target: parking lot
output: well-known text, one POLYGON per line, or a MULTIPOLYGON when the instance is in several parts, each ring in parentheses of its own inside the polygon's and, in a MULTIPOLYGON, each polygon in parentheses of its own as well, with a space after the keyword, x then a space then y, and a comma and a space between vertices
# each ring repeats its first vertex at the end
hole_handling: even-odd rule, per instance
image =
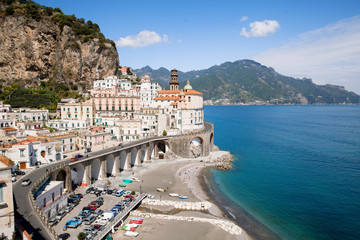
POLYGON ((76 228, 68 228, 64 231, 64 227, 67 221, 79 215, 79 214, 83 209, 83 207, 87 206, 91 202, 97 200, 101 196, 104 200, 103 205, 96 209, 98 209, 102 210, 104 212, 110 211, 115 205, 125 199, 123 194, 121 197, 117 197, 113 195, 103 194, 102 193, 99 197, 94 194, 89 194, 91 193, 86 194, 85 191, 88 188, 81 188, 80 191, 76 191, 76 193, 81 193, 83 194, 83 198, 81 199, 79 204, 70 212, 63 217, 60 222, 53 226, 58 235, 65 233, 71 234, 69 239, 77 239, 78 234, 83 231, 85 227, 91 227, 94 223, 87 225, 83 222, 81 225, 76 228))

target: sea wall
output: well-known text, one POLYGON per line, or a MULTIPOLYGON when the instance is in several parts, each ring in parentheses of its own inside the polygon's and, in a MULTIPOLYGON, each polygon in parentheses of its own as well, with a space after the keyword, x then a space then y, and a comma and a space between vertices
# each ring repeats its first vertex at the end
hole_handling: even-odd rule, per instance
POLYGON ((171 150, 174 154, 183 158, 195 158, 199 157, 208 156, 213 149, 214 145, 213 146, 214 138, 214 127, 212 123, 204 122, 204 127, 201 131, 189 133, 174 137, 170 139, 171 150), (191 142, 196 140, 200 140, 201 145, 197 146, 191 142))

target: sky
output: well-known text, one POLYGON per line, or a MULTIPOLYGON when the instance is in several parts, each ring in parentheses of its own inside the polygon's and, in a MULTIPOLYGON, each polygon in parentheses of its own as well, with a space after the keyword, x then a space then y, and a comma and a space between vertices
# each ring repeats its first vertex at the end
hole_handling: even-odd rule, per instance
POLYGON ((87 0, 34 0, 39 4, 59 8, 65 13, 96 22, 106 37, 115 41, 119 55, 120 65, 136 69, 147 65, 155 69, 162 67, 169 69, 175 68, 182 71, 200 70, 229 61, 251 59, 274 69, 281 74, 298 78, 310 78, 317 84, 331 84, 344 86, 348 90, 360 94, 360 0, 318 0, 314 1, 268 0, 247 1, 239 0, 180 0, 138 0, 107 0, 103 1, 87 0))

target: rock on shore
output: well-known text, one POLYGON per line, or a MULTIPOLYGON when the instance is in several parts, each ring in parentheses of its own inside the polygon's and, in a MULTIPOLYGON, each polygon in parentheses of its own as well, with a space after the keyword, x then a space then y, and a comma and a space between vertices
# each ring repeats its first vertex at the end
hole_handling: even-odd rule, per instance
POLYGON ((210 162, 214 163, 216 168, 220 170, 228 170, 232 168, 232 166, 233 156, 229 153, 231 152, 217 151, 216 152, 212 152, 209 158, 209 162, 210 162))

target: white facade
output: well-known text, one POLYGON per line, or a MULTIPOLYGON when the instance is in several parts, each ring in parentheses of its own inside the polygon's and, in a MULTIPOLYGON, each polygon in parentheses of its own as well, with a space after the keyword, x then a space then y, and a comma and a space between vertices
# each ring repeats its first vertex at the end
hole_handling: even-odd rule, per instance
POLYGON ((64 188, 64 182, 62 181, 50 181, 35 193, 35 198, 36 196, 35 202, 36 204, 43 213, 43 214, 49 218, 53 217, 57 212, 58 211, 67 206, 67 196, 66 192, 64 188))
POLYGON ((75 103, 68 103, 61 106, 61 120, 71 120, 75 122, 70 122, 71 129, 72 128, 76 128, 78 122, 80 126, 81 122, 86 122, 86 121, 90 122, 92 127, 92 125, 94 120, 94 108, 91 100, 89 100, 85 102, 75 103), (71 126, 74 124, 74 127, 71 126))
POLYGON ((64 130, 69 129, 67 130, 80 129, 86 129, 92 126, 91 120, 50 120, 46 122, 46 126, 60 130, 64 130))
POLYGON ((154 98, 158 96, 158 91, 162 90, 161 85, 160 87, 159 83, 153 82, 142 82, 140 86, 141 108, 151 108, 155 107, 155 103, 154 98))
POLYGON ((2 162, 0 160, 0 214, 1 218, 0 225, 0 236, 2 232, 8 239, 12 239, 13 233, 15 231, 14 214, 13 191, 11 176, 11 168, 2 162))

